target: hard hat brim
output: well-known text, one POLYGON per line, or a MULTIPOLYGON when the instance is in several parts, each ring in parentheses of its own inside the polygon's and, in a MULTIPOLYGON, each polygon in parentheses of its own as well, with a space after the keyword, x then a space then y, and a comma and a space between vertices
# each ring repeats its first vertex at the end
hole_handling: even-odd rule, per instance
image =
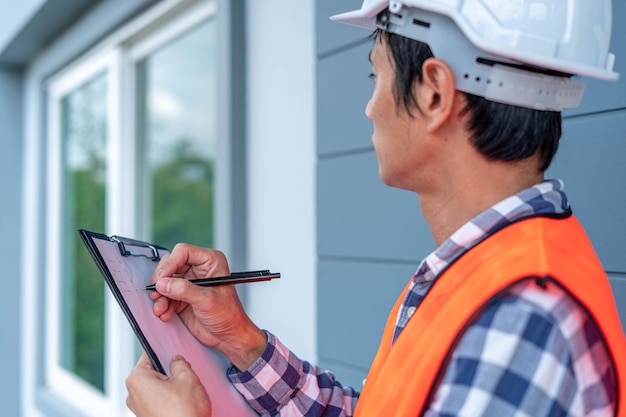
POLYGON ((374 4, 368 7, 331 16, 330 19, 336 22, 371 30, 376 30, 376 16, 389 5, 386 1, 381 3, 374 4))

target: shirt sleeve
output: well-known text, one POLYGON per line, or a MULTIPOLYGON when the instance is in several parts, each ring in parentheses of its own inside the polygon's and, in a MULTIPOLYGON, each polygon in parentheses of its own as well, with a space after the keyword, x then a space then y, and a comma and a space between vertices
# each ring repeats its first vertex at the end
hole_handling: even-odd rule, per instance
POLYGON ((461 416, 483 417, 524 416, 613 416, 615 404, 615 384, 607 350, 596 327, 587 314, 567 297, 550 297, 538 292, 533 298, 546 305, 541 305, 524 298, 524 290, 515 296, 507 296, 486 309, 468 329, 454 352, 430 407, 424 415, 428 417, 461 416))
POLYGON ((337 381, 332 373, 321 369, 301 360, 284 346, 273 334, 268 332, 268 343, 261 357, 246 371, 240 372, 231 367, 228 376, 235 387, 244 397, 255 411, 264 416, 292 416, 317 417, 352 416, 359 393, 349 387, 344 387, 337 381))

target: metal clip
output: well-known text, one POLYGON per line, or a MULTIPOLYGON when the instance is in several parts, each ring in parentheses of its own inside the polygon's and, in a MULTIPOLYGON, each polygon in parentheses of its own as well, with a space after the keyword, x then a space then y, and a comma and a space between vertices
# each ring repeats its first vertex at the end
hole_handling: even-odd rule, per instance
POLYGON ((133 239, 116 236, 111 236, 110 239, 113 242, 117 243, 119 249, 122 256, 140 256, 145 257, 154 261, 160 261, 160 256, 158 250, 156 246, 149 243, 133 239), (145 248, 151 249, 152 256, 140 253, 133 253, 126 247, 131 246, 145 248))

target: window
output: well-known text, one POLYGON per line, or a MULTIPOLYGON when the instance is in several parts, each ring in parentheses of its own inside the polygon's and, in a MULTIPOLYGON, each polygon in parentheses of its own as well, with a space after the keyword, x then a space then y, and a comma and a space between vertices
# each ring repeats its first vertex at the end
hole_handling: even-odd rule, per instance
POLYGON ((217 154, 217 55, 214 1, 166 1, 118 31, 77 61, 51 78, 47 84, 47 204, 45 208, 46 252, 45 333, 43 386, 58 400, 84 415, 126 415, 124 379, 137 358, 138 348, 131 330, 78 236, 77 228, 150 240, 171 248, 178 240, 210 247, 215 244, 214 219, 215 191, 217 182, 227 180, 216 175, 217 154))
POLYGON ((215 48, 214 22, 205 22, 137 61, 135 70, 139 111, 137 137, 141 146, 143 181, 141 185, 144 192, 141 229, 154 241, 171 248, 176 242, 183 241, 204 246, 213 246, 213 186, 216 145, 216 113, 209 110, 216 108, 215 48), (199 215, 204 221, 198 221, 199 215))
POLYGON ((61 242, 61 250, 66 260, 62 269, 64 278, 60 284, 59 324, 60 348, 58 359, 62 367, 100 390, 104 390, 104 319, 104 295, 102 281, 98 280, 95 266, 82 249, 74 231, 80 227, 96 230, 105 230, 105 181, 107 168, 105 152, 107 135, 106 98, 107 77, 104 73, 97 76, 65 97, 61 103, 61 140, 63 169, 61 181, 65 189, 61 210, 62 235, 68 237, 61 242))

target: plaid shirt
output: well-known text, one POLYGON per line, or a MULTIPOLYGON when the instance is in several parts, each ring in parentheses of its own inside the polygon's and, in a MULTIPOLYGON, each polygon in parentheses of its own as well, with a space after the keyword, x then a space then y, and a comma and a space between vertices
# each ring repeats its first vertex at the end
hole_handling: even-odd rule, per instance
MULTIPOLYGON (((429 417, 442 416, 523 416, 528 417, 551 416, 613 416, 616 402, 614 377, 608 354, 597 329, 588 316, 567 294, 558 291, 545 293, 532 283, 522 282, 514 287, 497 302, 492 305, 469 327, 456 348, 432 403, 424 415, 429 417)), ((268 332, 268 344, 263 354, 251 368, 241 373, 231 369, 228 375, 235 386, 259 414, 271 416, 352 416, 359 394, 351 387, 342 387, 332 374, 297 358, 272 334, 268 332)), ((502 201, 464 225, 422 262, 414 275, 397 317, 394 341, 402 331, 435 279, 443 269, 484 237, 520 218, 537 214, 562 213, 569 207, 561 181, 551 180, 532 187, 502 201)))

